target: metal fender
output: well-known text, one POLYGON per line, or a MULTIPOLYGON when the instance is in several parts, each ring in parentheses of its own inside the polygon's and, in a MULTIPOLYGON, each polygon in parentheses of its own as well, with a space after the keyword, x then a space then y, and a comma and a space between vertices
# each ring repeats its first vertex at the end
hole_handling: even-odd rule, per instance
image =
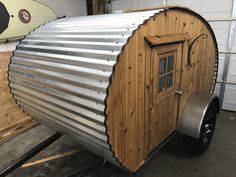
POLYGON ((185 107, 181 118, 180 119, 178 127, 178 131, 183 134, 194 138, 199 139, 201 127, 206 113, 209 106, 213 103, 216 105, 217 109, 217 113, 219 113, 219 107, 220 109, 219 103, 219 99, 217 95, 213 94, 209 94, 202 92, 195 92, 189 99, 185 107))

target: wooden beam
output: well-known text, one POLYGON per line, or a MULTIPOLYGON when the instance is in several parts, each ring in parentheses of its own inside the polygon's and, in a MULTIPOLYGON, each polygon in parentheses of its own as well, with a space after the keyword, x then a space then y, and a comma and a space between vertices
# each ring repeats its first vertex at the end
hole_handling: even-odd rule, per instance
POLYGON ((158 35, 145 37, 146 42, 152 47, 156 47, 156 46, 169 44, 180 43, 184 41, 189 40, 191 39, 189 35, 186 33, 182 34, 176 34, 162 35, 158 35))
POLYGON ((85 149, 74 149, 76 150, 72 150, 67 152, 63 152, 59 154, 55 155, 45 158, 31 162, 27 163, 22 165, 22 169, 23 168, 31 167, 32 166, 41 164, 47 162, 55 160, 68 156, 72 155, 84 150, 85 149))

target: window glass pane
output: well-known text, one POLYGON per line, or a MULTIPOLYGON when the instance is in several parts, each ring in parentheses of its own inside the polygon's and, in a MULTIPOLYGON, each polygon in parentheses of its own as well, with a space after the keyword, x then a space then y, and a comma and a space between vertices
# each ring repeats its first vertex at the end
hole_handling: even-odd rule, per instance
POLYGON ((166 58, 161 58, 159 61, 159 75, 161 75, 165 73, 166 71, 165 72, 166 68, 166 63, 165 65, 166 61, 166 58))
POLYGON ((166 74, 165 76, 159 77, 158 84, 158 92, 160 92, 164 90, 165 86, 166 78, 166 74))
POLYGON ((168 57, 168 61, 167 72, 168 72, 172 71, 174 66, 174 56, 170 56, 168 57))
POLYGON ((170 72, 167 76, 167 88, 171 87, 173 84, 173 71, 171 74, 170 72))

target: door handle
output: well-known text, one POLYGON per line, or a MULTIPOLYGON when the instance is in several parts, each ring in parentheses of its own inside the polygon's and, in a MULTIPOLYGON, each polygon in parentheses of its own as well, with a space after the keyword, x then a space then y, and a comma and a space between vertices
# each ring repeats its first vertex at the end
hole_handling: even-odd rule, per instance
POLYGON ((182 96, 183 95, 183 91, 181 90, 176 90, 175 94, 178 95, 182 96))

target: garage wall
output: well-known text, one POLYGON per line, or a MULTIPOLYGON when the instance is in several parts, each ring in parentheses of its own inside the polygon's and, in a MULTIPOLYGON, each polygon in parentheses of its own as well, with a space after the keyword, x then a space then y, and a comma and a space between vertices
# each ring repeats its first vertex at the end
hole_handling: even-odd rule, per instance
MULTIPOLYGON (((215 93, 219 95, 221 99, 222 108, 228 110, 236 111, 236 39, 236 35, 233 35, 232 32, 230 34, 230 27, 235 23, 228 20, 231 19, 233 6, 235 4, 234 0, 198 0, 116 0, 112 2, 112 11, 123 10, 133 8, 139 8, 152 7, 159 6, 164 4, 171 5, 185 6, 190 8, 199 13, 208 20, 212 27, 216 35, 217 40, 220 53, 219 58, 219 69, 218 76, 217 80, 218 82, 216 86, 215 93), (230 45, 229 38, 233 39, 230 45), (231 51, 235 54, 226 53, 231 51)), ((236 30, 236 26, 234 30, 236 30)))
POLYGON ((162 5, 163 5, 163 1, 161 0, 116 0, 112 1, 112 10, 113 12, 118 11, 130 9, 143 8, 156 7, 162 5))
POLYGON ((86 1, 84 0, 38 0, 38 1, 48 5, 49 6, 55 10, 58 16, 58 17, 63 16, 85 16, 87 14, 86 9, 86 1))
POLYGON ((179 0, 168 0, 167 3, 169 5, 173 5, 186 6, 196 11, 206 18, 210 18, 215 17, 213 18, 220 17, 227 17, 231 16, 231 12, 232 0, 223 0, 225 1, 219 0, 179 0))

